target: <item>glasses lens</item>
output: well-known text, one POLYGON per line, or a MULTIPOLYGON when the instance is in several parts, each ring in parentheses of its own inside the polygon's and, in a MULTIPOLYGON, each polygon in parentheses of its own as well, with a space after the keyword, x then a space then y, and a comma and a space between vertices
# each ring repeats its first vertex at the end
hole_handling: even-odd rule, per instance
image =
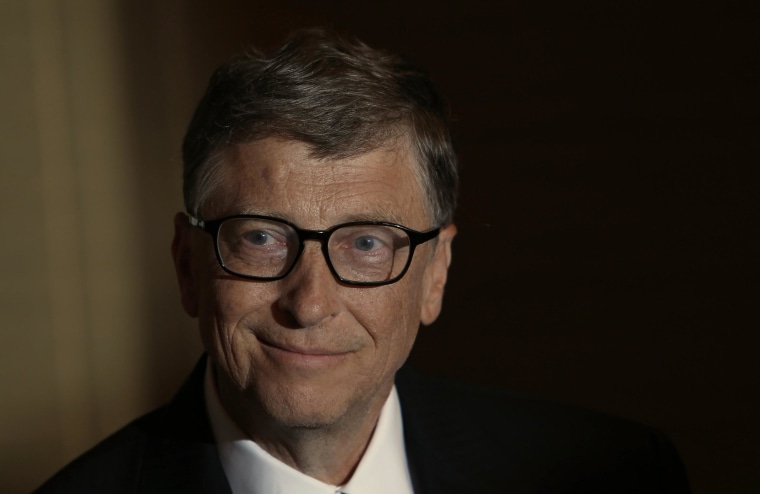
POLYGON ((278 277, 285 273, 291 266, 297 254, 299 245, 297 234, 289 225, 273 220, 249 218, 234 218, 226 221, 220 226, 217 239, 220 256, 224 265, 230 270, 241 275, 261 277, 278 277))
POLYGON ((410 248, 410 240, 407 234, 401 229, 389 226, 377 225, 353 225, 340 228, 334 231, 329 240, 328 249, 330 260, 337 274, 344 280, 358 282, 380 282, 394 279, 402 273, 409 258, 410 248))

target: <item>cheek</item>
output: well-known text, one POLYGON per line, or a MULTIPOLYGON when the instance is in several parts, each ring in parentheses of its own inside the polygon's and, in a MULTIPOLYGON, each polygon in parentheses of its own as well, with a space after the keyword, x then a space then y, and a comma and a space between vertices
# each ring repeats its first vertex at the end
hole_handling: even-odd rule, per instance
POLYGON ((266 290, 262 290, 260 285, 248 283, 238 280, 231 280, 222 275, 209 280, 205 285, 207 288, 201 298, 199 308, 199 324, 204 344, 208 350, 212 350, 209 345, 222 346, 221 351, 230 352, 237 332, 241 330, 241 322, 250 317, 254 314, 268 310, 266 290))
POLYGON ((251 334, 251 329, 264 320, 269 320, 271 290, 264 285, 228 279, 223 276, 211 279, 199 310, 199 329, 203 346, 216 364, 241 389, 248 385, 252 372, 252 365, 259 357, 259 350, 254 338, 251 334))
POLYGON ((399 366, 406 358, 414 342, 419 325, 420 311, 420 299, 413 285, 405 283, 403 279, 395 284, 382 287, 360 290, 352 289, 357 293, 347 304, 356 320, 366 331, 374 344, 378 365, 385 366, 399 366))
POLYGON ((206 288, 200 301, 199 312, 199 327, 204 347, 211 354, 219 355, 228 351, 236 317, 235 311, 237 306, 234 302, 235 298, 234 293, 225 288, 225 284, 211 279, 209 283, 205 284, 206 288))

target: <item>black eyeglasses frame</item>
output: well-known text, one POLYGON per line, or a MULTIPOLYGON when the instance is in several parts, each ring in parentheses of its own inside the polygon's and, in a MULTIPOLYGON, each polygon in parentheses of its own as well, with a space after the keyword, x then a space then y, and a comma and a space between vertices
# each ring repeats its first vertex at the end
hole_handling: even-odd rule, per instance
POLYGON ((262 215, 240 214, 227 216, 211 220, 201 220, 190 214, 185 213, 191 226, 196 227, 212 236, 216 258, 224 271, 238 277, 258 281, 275 281, 285 278, 297 264, 304 249, 304 241, 313 240, 320 242, 323 256, 329 269, 335 278, 341 283, 352 286, 374 287, 392 284, 400 280, 406 273, 412 261, 416 247, 438 236, 443 227, 441 226, 422 232, 417 231, 395 223, 378 221, 359 221, 343 223, 333 226, 326 230, 312 230, 300 228, 291 222, 280 218, 262 215), (408 234, 410 252, 405 265, 398 275, 391 279, 374 282, 365 282, 348 280, 340 276, 335 269, 330 259, 328 245, 329 239, 334 232, 340 228, 360 225, 390 226, 401 230, 408 234), (230 269, 223 261, 218 244, 218 234, 222 224, 226 221, 233 219, 260 219, 279 222, 289 226, 295 231, 299 241, 298 250, 289 268, 280 275, 272 277, 264 277, 241 274, 230 269))

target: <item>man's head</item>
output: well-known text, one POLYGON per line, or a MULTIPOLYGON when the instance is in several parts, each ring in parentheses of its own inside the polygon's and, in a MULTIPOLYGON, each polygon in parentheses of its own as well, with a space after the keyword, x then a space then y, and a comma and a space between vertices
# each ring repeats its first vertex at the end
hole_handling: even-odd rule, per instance
POLYGON ((346 40, 322 30, 307 30, 297 34, 269 57, 255 51, 240 55, 215 72, 190 124, 183 143, 184 180, 183 191, 187 211, 198 215, 220 178, 219 169, 223 152, 233 144, 271 137, 306 143, 314 157, 339 158, 353 156, 382 146, 401 136, 409 138, 419 167, 419 174, 435 224, 452 223, 455 208, 458 178, 456 157, 451 142, 446 105, 425 72, 407 63, 397 56, 370 48, 357 40, 346 40))
POLYGON ((431 324, 439 315, 455 229, 452 222, 457 173, 441 100, 424 74, 392 56, 318 32, 308 32, 293 39, 270 58, 257 55, 242 56, 217 71, 185 137, 185 196, 189 213, 200 220, 206 232, 190 225, 185 215, 176 215, 173 252, 185 310, 198 320, 203 343, 218 372, 218 386, 223 403, 239 424, 264 444, 272 430, 330 428, 349 423, 359 424, 378 412, 414 342, 419 324, 431 324), (435 240, 421 242, 411 256, 407 272, 394 281, 395 267, 386 271, 389 283, 378 286, 355 286, 341 279, 326 262, 359 268, 348 272, 347 279, 376 281, 387 256, 408 246, 399 238, 391 242, 375 235, 377 222, 392 223, 420 233, 441 228, 435 240), (316 240, 336 226, 351 223, 349 241, 316 240), (233 225, 213 221, 238 215, 249 215, 233 225), (296 237, 297 230, 310 230, 305 239, 296 237))

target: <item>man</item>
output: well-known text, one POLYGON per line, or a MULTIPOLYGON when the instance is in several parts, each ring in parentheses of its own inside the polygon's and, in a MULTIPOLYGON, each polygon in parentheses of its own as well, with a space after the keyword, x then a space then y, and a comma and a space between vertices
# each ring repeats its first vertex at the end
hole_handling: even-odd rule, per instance
POLYGON ((430 379, 403 367, 421 324, 430 324, 439 316, 456 229, 452 222, 457 184, 456 160, 451 145, 444 104, 424 73, 393 56, 315 29, 298 34, 269 58, 256 52, 241 56, 216 71, 188 129, 183 148, 186 213, 176 214, 172 249, 184 310, 198 322, 206 354, 173 402, 122 429, 55 476, 38 492, 173 492, 294 493, 645 492, 688 492, 679 457, 665 438, 644 426, 546 402, 430 379))

